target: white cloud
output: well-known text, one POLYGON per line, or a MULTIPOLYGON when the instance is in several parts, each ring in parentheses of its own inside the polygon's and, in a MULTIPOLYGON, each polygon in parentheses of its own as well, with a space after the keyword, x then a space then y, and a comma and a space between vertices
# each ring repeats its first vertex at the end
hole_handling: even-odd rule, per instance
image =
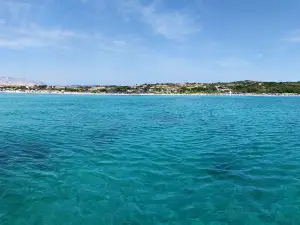
POLYGON ((53 46, 58 44, 64 40, 74 38, 78 35, 70 31, 57 28, 48 28, 40 27, 34 24, 34 19, 36 15, 40 12, 41 7, 50 0, 46 0, 39 4, 35 4, 31 1, 22 0, 24 1, 16 0, 0 0, 0 46, 10 48, 38 47, 47 46, 53 46))
POLYGON ((95 47, 101 51, 108 52, 120 52, 126 50, 129 45, 126 40, 120 40, 116 39, 116 40, 106 37, 100 36, 93 38, 93 42, 98 44, 94 44, 95 47))
POLYGON ((25 28, 19 28, 8 26, 0 26, 0 46, 3 47, 16 48, 35 47, 58 46, 64 42, 68 40, 73 39, 83 38, 84 35, 70 31, 61 29, 47 29, 32 25, 25 28))
POLYGON ((135 42, 134 38, 110 37, 104 35, 99 33, 90 34, 79 31, 57 28, 50 28, 42 27, 32 24, 22 27, 17 26, 12 26, 5 24, 0 25, 0 48, 9 48, 18 49, 31 48, 52 47, 56 47, 62 49, 72 49, 77 48, 76 44, 73 43, 79 43, 82 48, 86 47, 90 47, 94 50, 97 50, 107 52, 117 52, 124 51, 128 49, 133 47, 135 42))
POLYGON ((234 58, 226 58, 216 61, 216 64, 222 67, 231 69, 235 69, 247 66, 251 65, 249 64, 251 63, 247 61, 242 59, 234 58))
MULTIPOLYGON (((44 0, 42 4, 35 4, 31 1, 21 0, 0 0, 0 48, 8 48, 19 49, 30 48, 53 47, 57 47, 61 49, 76 49, 80 47, 90 47, 96 50, 111 52, 116 52, 121 51, 127 47, 127 40, 122 38, 108 37, 102 34, 96 32, 94 33, 88 33, 83 31, 64 29, 59 25, 52 27, 47 27, 42 25, 38 25, 39 19, 33 15, 38 13, 42 7, 47 5, 47 3, 51 3, 52 0, 44 0)), ((97 0, 97 6, 104 6, 104 1, 101 2, 97 0)), ((88 3, 92 0, 79 0, 83 3, 88 3)))
POLYGON ((50 43, 46 43, 39 39, 31 38, 18 38, 11 40, 6 39, 4 38, 0 38, 0 47, 11 48, 19 49, 23 48, 34 47, 44 47, 48 44, 49 44, 50 47, 50 43))
POLYGON ((199 31, 200 27, 195 17, 188 13, 180 11, 167 12, 163 10, 159 10, 160 2, 156 1, 152 2, 149 6, 145 6, 138 0, 131 0, 125 2, 125 11, 128 13, 134 13, 139 15, 144 23, 148 24, 152 29, 156 33, 169 39, 180 41, 184 40, 186 37, 199 31))
POLYGON ((290 32, 286 35, 287 36, 282 39, 285 41, 297 43, 300 43, 300 30, 295 30, 290 32))
POLYGON ((36 37, 43 39, 54 40, 61 40, 69 38, 79 37, 83 37, 84 35, 67 30, 63 29, 48 29, 39 27, 35 25, 30 25, 32 26, 25 28, 27 29, 19 29, 15 32, 21 35, 36 37))
POLYGON ((0 39, 0 47, 14 47, 18 44, 14 41, 11 41, 4 39, 0 39))

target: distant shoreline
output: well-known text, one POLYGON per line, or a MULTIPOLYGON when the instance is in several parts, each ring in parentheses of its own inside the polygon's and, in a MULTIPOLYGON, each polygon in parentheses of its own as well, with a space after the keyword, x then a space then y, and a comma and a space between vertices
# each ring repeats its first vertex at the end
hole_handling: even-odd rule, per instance
POLYGON ((4 85, 1 86, 1 78, 0 80, 0 91, 11 93, 23 93, 46 94, 68 94, 77 95, 81 94, 90 95, 109 95, 148 96, 163 95, 178 96, 182 95, 193 96, 226 96, 230 95, 237 96, 296 96, 300 95, 300 82, 264 82, 247 80, 243 81, 238 81, 226 83, 222 82, 216 83, 172 83, 138 84, 132 86, 116 85, 75 85, 59 86, 47 85, 21 86, 16 84, 4 85))
POLYGON ((10 91, 4 90, 6 91, 0 91, 0 93, 9 94, 30 94, 61 95, 82 95, 103 96, 259 96, 263 97, 265 96, 269 96, 274 97, 278 96, 295 97, 299 97, 300 95, 300 94, 284 93, 275 93, 277 94, 269 93, 260 94, 250 93, 231 93, 233 94, 225 93, 204 93, 184 94, 178 94, 170 93, 172 94, 162 93, 157 94, 155 93, 142 93, 138 94, 120 93, 99 93, 79 92, 68 92, 48 91, 10 91))

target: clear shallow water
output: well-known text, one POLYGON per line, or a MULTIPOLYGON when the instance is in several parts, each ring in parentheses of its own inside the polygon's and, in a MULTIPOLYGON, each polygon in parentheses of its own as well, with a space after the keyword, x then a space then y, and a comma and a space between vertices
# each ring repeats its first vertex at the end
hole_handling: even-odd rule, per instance
POLYGON ((300 97, 241 97, 153 96, 149 97, 107 96, 86 96, 16 95, 0 94, 0 225, 42 224, 55 225, 64 224, 107 225, 114 224, 121 225, 186 224, 200 225, 207 224, 216 225, 235 224, 272 224, 285 225, 300 224, 300 97))

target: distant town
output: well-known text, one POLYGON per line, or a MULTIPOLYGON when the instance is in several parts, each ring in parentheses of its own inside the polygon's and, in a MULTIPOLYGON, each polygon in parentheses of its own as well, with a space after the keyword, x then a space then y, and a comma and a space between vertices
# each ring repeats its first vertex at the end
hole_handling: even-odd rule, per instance
POLYGON ((7 82, 0 82, 0 92, 14 92, 37 93, 73 93, 106 94, 130 94, 134 95, 143 94, 250 94, 257 94, 261 95, 265 94, 278 95, 282 95, 286 94, 291 95, 300 95, 300 82, 264 82, 247 80, 245 81, 228 82, 208 83, 165 83, 145 84, 130 86, 104 85, 81 85, 59 86, 48 85, 37 82, 19 83, 7 82))

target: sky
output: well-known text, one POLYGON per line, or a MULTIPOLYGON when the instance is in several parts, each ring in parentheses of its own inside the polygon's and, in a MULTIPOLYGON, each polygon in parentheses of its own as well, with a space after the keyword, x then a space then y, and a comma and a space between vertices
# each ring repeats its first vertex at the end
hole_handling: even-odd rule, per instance
POLYGON ((216 82, 240 80, 279 81, 300 81, 300 0, 294 0, 103 0, 0 0, 0 76, 22 77, 35 80, 39 80, 48 84, 121 84, 125 85, 162 82, 216 82))

